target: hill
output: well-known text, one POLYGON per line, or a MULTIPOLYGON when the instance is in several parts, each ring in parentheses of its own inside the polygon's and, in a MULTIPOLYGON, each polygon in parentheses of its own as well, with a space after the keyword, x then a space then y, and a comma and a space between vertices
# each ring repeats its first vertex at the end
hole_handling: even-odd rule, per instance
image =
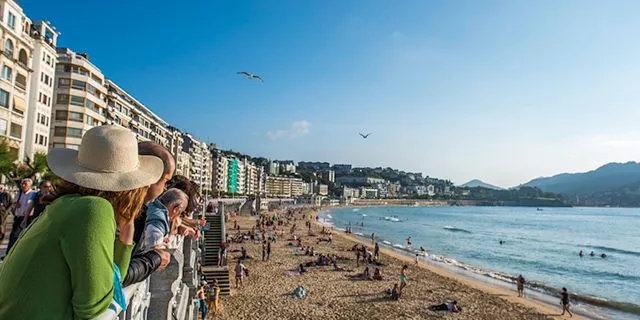
POLYGON ((565 173, 556 175, 549 177, 538 178, 525 183, 523 186, 537 187, 544 191, 562 194, 571 201, 581 205, 640 206, 640 192, 638 192, 640 184, 640 163, 634 162, 628 162, 626 163, 610 163, 602 166, 594 170, 582 173, 565 173))
POLYGON ((471 188, 479 187, 496 190, 504 190, 504 188, 503 188, 489 184, 477 179, 475 179, 461 185, 460 186, 460 187, 471 188))

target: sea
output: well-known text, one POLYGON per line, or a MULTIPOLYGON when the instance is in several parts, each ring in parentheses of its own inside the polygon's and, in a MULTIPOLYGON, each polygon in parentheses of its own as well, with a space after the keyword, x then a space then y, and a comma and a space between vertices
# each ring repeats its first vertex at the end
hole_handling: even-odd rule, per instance
POLYGON ((559 288, 566 287, 573 296, 573 309, 590 319, 640 319, 640 209, 610 208, 539 208, 517 207, 402 207, 352 207, 329 209, 320 213, 320 221, 340 229, 351 228, 352 233, 368 239, 375 233, 378 244, 413 256, 425 248, 426 254, 420 256, 422 262, 441 266, 494 285, 514 289, 514 278, 522 274, 529 284, 527 290, 531 297, 558 307, 559 288), (406 240, 410 235, 412 244, 408 246, 406 240), (584 257, 578 256, 581 249, 584 257))

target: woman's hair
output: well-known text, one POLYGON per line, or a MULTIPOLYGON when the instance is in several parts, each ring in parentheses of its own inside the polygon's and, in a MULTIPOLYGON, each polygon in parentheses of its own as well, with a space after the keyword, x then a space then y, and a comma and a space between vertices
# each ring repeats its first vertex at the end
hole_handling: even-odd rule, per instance
POLYGON ((181 175, 175 175, 167 184, 167 188, 176 188, 181 190, 189 197, 189 201, 187 207, 184 212, 184 213, 188 214, 195 210, 195 205, 196 201, 200 196, 198 191, 198 187, 186 177, 181 175))
POLYGON ((113 208, 115 215, 117 225, 132 220, 139 216, 149 186, 146 186, 131 190, 117 192, 107 191, 102 191, 83 187, 64 180, 61 180, 57 182, 55 189, 55 197, 56 199, 65 195, 74 194, 78 194, 82 196, 95 196, 103 198, 110 202, 113 208))

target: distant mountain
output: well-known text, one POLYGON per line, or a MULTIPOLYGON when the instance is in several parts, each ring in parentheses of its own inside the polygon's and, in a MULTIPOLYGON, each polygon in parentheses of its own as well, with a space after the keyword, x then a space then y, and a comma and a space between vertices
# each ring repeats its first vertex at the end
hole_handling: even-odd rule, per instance
POLYGON ((472 188, 477 187, 481 187, 489 189, 498 190, 504 190, 503 188, 489 184, 477 179, 475 179, 459 186, 462 187, 472 188))
POLYGON ((636 206, 640 204, 640 163, 632 162, 625 163, 609 163, 594 170, 582 173, 566 173, 560 174, 550 177, 537 178, 526 183, 523 186, 537 187, 544 191, 562 194, 570 200, 579 202, 586 205, 636 206))

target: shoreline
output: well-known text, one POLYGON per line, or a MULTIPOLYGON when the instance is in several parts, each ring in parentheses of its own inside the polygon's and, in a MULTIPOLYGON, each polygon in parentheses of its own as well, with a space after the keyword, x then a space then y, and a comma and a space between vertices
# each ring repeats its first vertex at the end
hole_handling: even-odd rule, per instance
MULTIPOLYGON (((493 295, 499 296, 509 302, 518 304, 535 309, 539 312, 555 319, 569 319, 568 315, 561 316, 562 309, 549 303, 531 298, 527 299, 519 298, 515 290, 509 290, 505 288, 489 284, 488 281, 483 281, 454 271, 442 266, 420 260, 419 267, 451 280, 459 282, 464 285, 487 293, 493 295)), ((366 240, 366 237, 353 234, 348 234, 328 223, 317 221, 318 225, 332 228, 335 234, 347 240, 365 245, 370 246, 371 242, 366 240)), ((414 259, 406 253, 399 252, 390 247, 384 245, 380 245, 380 252, 387 255, 403 261, 408 264, 414 265, 414 259)), ((575 316, 570 319, 601 320, 600 318, 589 317, 588 315, 580 314, 571 309, 575 316)), ((326 212, 326 208, 315 212, 315 214, 320 215, 326 212)))
MULTIPOLYGON (((444 276, 448 276, 456 279, 461 278, 467 281, 479 284, 481 288, 489 288, 500 290, 504 293, 512 295, 516 302, 525 301, 516 296, 514 276, 489 269, 480 269, 472 265, 459 262, 452 258, 442 255, 435 255, 430 253, 426 256, 421 255, 420 259, 421 265, 432 271, 442 271, 444 276)), ((636 319, 638 315, 638 306, 630 303, 611 301, 596 296, 572 294, 572 307, 571 311, 585 319, 595 320, 608 319, 636 319)), ((525 286, 525 293, 528 298, 547 310, 557 310, 559 314, 562 310, 556 303, 560 300, 556 288, 547 286, 541 283, 531 282, 525 286)), ((355 241, 370 245, 370 237, 361 233, 364 231, 347 234, 343 227, 336 227, 332 221, 323 221, 333 219, 331 210, 340 208, 334 207, 330 208, 323 208, 317 212, 320 217, 319 224, 331 227, 338 233, 355 241)), ((413 262, 415 251, 382 239, 377 239, 381 248, 403 257, 407 261, 413 262)), ((351 208, 356 209, 370 207, 366 206, 341 206, 341 208, 351 208)))

